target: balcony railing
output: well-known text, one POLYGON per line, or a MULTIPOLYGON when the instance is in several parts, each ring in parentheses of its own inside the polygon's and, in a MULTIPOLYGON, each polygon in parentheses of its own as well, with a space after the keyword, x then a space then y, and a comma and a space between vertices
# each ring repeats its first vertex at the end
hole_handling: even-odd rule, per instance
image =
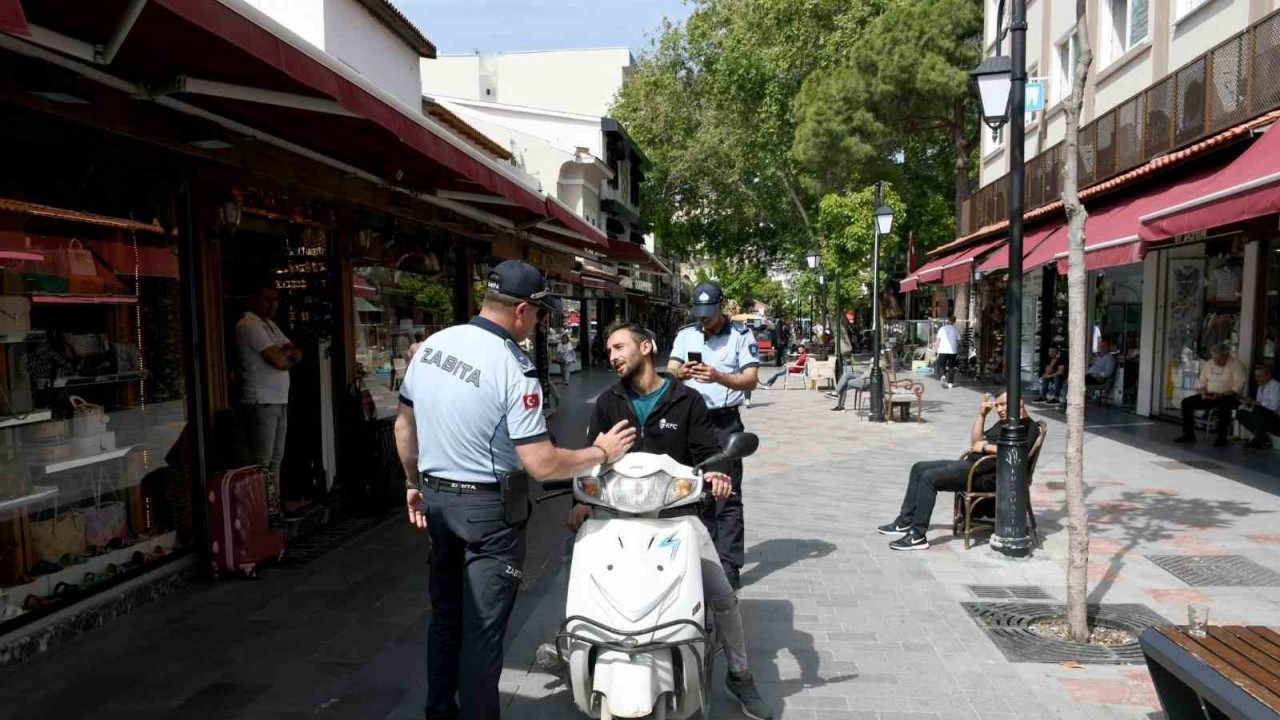
MULTIPOLYGON (((1080 187, 1086 187, 1132 169, 1156 157, 1185 146, 1280 107, 1280 10, 1227 40, 1081 128, 1078 148, 1080 187)), ((1059 143, 1026 162, 1026 211, 1059 200, 1064 147, 1059 143)), ((961 208, 961 227, 965 235, 1008 218, 1008 174, 966 197, 961 208)))

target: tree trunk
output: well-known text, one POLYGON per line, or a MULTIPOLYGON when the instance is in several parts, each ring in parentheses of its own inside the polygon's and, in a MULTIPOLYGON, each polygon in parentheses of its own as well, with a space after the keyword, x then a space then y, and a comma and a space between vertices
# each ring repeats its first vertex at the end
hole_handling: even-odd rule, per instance
POLYGON ((964 226, 963 213, 964 201, 971 193, 970 170, 971 165, 970 144, 966 134, 966 104, 964 98, 955 100, 951 125, 953 146, 955 191, 954 200, 954 215, 956 219, 956 237, 966 235, 964 226))
POLYGON ((1084 479, 1084 432, 1087 355, 1087 298, 1084 254, 1086 211, 1079 198, 1078 145, 1080 120, 1086 82, 1092 59, 1085 14, 1086 0, 1077 0, 1077 33, 1080 50, 1070 97, 1065 103, 1065 130, 1062 197, 1068 221, 1069 368, 1067 396, 1067 431, 1065 460, 1068 539, 1067 602, 1070 639, 1078 643, 1087 643, 1090 636, 1087 616, 1089 532, 1084 479))

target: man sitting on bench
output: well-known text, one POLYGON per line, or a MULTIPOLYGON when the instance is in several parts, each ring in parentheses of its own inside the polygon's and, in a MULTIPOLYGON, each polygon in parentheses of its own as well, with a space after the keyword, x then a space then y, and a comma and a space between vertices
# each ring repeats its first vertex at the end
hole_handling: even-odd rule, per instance
POLYGON ((1104 385, 1111 381, 1115 373, 1117 365, 1116 358, 1112 355, 1109 340, 1101 339, 1098 346, 1099 350, 1095 355, 1088 369, 1086 377, 1086 387, 1091 387, 1099 385, 1104 385))
POLYGON ((1195 443, 1195 411, 1217 409, 1219 413, 1215 446, 1226 446, 1231 414, 1236 408, 1247 381, 1247 372, 1243 363, 1231 356, 1231 346, 1221 343, 1213 347, 1211 361, 1203 365, 1197 384, 1198 393, 1182 400, 1181 407, 1183 434, 1175 439, 1175 443, 1195 443))
MULTIPOLYGON (((970 469, 983 457, 997 454, 997 443, 1007 411, 1007 396, 1003 393, 991 403, 984 399, 971 430, 970 450, 962 460, 942 460, 917 462, 911 468, 907 487, 900 513, 894 521, 877 529, 882 535, 903 535, 900 539, 890 543, 890 548, 897 550, 923 550, 929 547, 926 534, 939 491, 953 492, 965 490, 970 469), (984 429, 986 418, 994 408, 1000 420, 989 429, 984 429)), ((996 462, 983 463, 975 477, 975 491, 989 492, 994 489, 996 480, 996 462)), ((1029 419, 1024 405, 1020 416, 1027 431, 1027 448, 1034 447, 1040 432, 1039 424, 1029 419)))

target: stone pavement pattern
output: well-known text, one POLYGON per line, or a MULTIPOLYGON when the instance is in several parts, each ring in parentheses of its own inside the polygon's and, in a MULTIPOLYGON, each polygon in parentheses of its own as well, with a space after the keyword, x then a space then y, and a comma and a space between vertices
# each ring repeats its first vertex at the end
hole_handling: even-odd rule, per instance
MULTIPOLYGON (((799 390, 758 392, 744 422, 763 439, 759 453, 746 461, 748 556, 741 596, 749 638, 752 669, 763 693, 782 718, 914 720, 918 719, 1144 718, 1159 715, 1158 704, 1144 665, 1069 668, 1054 664, 1009 664, 962 608, 961 602, 977 600, 967 585, 1036 585, 1060 603, 1065 597, 1064 424, 1051 418, 1032 499, 1045 545, 1027 562, 996 559, 982 540, 968 552, 950 530, 951 496, 940 497, 930 534, 934 545, 926 552, 894 552, 874 527, 895 517, 912 461, 960 456, 982 392, 963 388, 944 390, 928 379, 924 423, 868 424, 859 414, 828 412, 830 401, 817 392, 799 390)), ((1274 531, 1280 482, 1237 468, 1167 470, 1154 463, 1197 458, 1169 443, 1144 449, 1103 437, 1105 426, 1087 435, 1086 470, 1091 508, 1090 602, 1143 604, 1172 621, 1184 623, 1187 603, 1209 602, 1214 622, 1280 625, 1280 588, 1190 587, 1143 556, 1239 554, 1271 569, 1280 569, 1274 550, 1280 539, 1274 531)), ((539 608, 514 645, 507 687, 515 693, 511 717, 572 718, 565 695, 546 674, 521 675, 522 661, 555 621, 560 607, 539 608)), ((722 691, 717 697, 715 717, 740 717, 722 691)), ((563 602, 552 590, 543 604, 563 602)))
MULTIPOLYGON (((753 673, 780 718, 956 719, 1139 718, 1159 716, 1144 666, 1070 667, 1008 663, 960 605, 976 599, 965 585, 1038 585, 1059 601, 1064 597, 1065 538, 1062 481, 1063 424, 1053 419, 1031 499, 1047 542, 1032 560, 1014 563, 994 558, 983 542, 966 552, 960 539, 950 536, 950 500, 939 501, 929 552, 896 553, 873 528, 895 515, 909 466, 915 459, 953 458, 963 450, 980 391, 961 388, 945 391, 927 379, 925 422, 873 427, 853 413, 828 413, 828 398, 805 390, 759 391, 745 423, 762 437, 761 450, 746 462, 748 557, 742 595, 753 673)), ((149 606, 25 666, 0 672, 0 716, 43 718, 420 718, 425 691, 423 629, 429 614, 421 539, 396 519, 301 569, 269 571, 257 582, 201 583, 180 596, 149 606)), ((1096 427, 1087 438, 1086 469, 1094 534, 1090 571, 1094 602, 1144 604, 1172 621, 1182 622, 1189 602, 1210 602, 1213 621, 1280 625, 1280 587, 1189 586, 1147 559, 1147 555, 1238 555, 1278 571, 1275 511, 1280 509, 1276 480, 1245 469, 1156 464, 1202 457, 1171 445, 1149 445, 1096 427)), ((517 607, 502 684, 510 718, 576 718, 566 693, 552 677, 530 671, 536 644, 547 641, 562 616, 566 569, 559 556, 564 504, 540 507, 530 555, 540 566, 517 607)), ((714 718, 741 717, 720 688, 716 690, 714 718)), ((567 445, 585 415, 574 411, 558 419, 567 445)), ((578 401, 603 384, 582 380, 578 401)))

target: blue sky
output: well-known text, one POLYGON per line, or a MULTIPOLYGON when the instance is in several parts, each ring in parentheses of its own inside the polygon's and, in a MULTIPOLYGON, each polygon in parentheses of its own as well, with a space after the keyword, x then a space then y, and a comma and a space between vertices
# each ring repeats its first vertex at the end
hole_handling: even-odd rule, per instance
POLYGON ((434 42, 441 54, 570 48, 628 46, 637 54, 648 45, 648 35, 658 28, 664 16, 677 20, 686 18, 691 9, 679 0, 502 0, 392 0, 434 42))

